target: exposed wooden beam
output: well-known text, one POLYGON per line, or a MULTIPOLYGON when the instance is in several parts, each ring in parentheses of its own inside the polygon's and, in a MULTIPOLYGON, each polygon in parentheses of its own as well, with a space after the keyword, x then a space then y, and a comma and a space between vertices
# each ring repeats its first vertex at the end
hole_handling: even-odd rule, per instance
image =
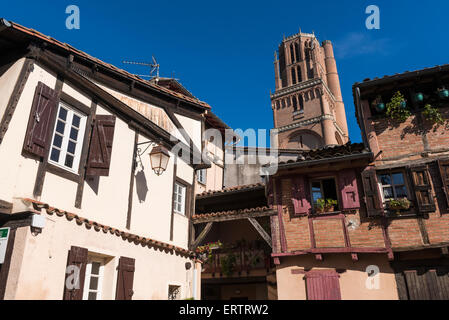
POLYGON ((267 243, 270 247, 271 249, 272 247, 272 240, 270 236, 263 228, 255 218, 248 218, 248 221, 251 223, 261 236, 267 243))
POLYGON ((211 229, 214 223, 215 222, 209 222, 203 230, 198 237, 192 244, 192 250, 195 250, 198 246, 204 239, 207 235, 211 229))

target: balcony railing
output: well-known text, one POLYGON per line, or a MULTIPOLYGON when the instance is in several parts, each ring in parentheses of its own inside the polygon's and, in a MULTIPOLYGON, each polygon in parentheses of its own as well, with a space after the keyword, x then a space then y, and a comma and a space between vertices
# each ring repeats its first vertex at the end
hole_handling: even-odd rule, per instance
POLYGON ((227 250, 217 249, 212 251, 212 253, 207 261, 203 266, 203 272, 223 276, 233 276, 245 274, 250 274, 251 271, 258 270, 264 270, 269 271, 272 266, 272 260, 269 253, 268 253, 262 249, 257 249, 235 248, 237 249, 227 250))

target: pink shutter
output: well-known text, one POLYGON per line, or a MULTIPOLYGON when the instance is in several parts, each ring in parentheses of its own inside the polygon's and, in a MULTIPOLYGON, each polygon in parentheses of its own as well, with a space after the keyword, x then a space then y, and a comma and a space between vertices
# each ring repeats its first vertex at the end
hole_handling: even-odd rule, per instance
POLYGON ((360 203, 355 170, 353 169, 344 170, 339 172, 339 188, 341 193, 342 205, 342 209, 355 209, 360 208, 360 203))
POLYGON ((295 214, 308 214, 311 208, 311 204, 308 198, 308 194, 306 185, 306 181, 304 176, 298 176, 292 179, 292 201, 294 206, 295 214))
POLYGON ((308 300, 341 300, 341 295, 339 281, 339 274, 334 271, 312 271, 306 273, 305 278, 306 279, 307 297, 308 300))

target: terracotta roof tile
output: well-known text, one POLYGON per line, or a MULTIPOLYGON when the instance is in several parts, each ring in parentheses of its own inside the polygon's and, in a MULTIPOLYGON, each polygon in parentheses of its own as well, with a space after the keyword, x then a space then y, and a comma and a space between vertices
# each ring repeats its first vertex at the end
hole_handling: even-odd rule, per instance
POLYGON ((265 183, 258 183, 256 184, 244 185, 226 188, 219 190, 214 190, 206 191, 198 195, 197 194, 197 198, 201 198, 206 197, 217 195, 234 192, 244 191, 248 190, 261 188, 265 187, 265 183))
POLYGON ((265 206, 265 207, 250 208, 246 209, 234 210, 218 212, 199 214, 193 215, 192 218, 194 220, 206 218, 216 217, 229 216, 235 216, 243 214, 254 213, 260 213, 269 211, 273 211, 273 207, 269 207, 265 206))
POLYGON ((134 243, 137 244, 147 245, 150 244, 183 254, 191 256, 194 256, 195 252, 188 250, 169 244, 155 240, 128 233, 129 232, 124 231, 104 225, 94 221, 91 221, 85 218, 79 217, 78 215, 64 211, 58 209, 50 206, 46 203, 41 202, 33 199, 26 198, 22 198, 23 201, 31 203, 36 210, 40 210, 45 209, 47 214, 51 215, 55 213, 60 217, 65 216, 68 221, 72 221, 75 219, 76 223, 81 226, 83 225, 90 230, 93 226, 96 232, 99 232, 101 229, 105 234, 109 231, 111 235, 121 236, 124 240, 129 239, 134 239, 134 243))

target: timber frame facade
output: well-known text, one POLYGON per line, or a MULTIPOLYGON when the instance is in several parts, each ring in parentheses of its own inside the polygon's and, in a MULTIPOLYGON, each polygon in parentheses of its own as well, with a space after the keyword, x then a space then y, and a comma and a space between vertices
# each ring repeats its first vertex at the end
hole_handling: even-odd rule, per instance
MULTIPOLYGON (((32 29, 0 19, 0 157, 2 161, 0 199, 0 227, 11 228, 6 260, 0 270, 0 299, 112 299, 123 300, 200 298, 200 263, 195 252, 189 249, 194 236, 192 219, 198 170, 208 170, 212 166, 201 159, 203 133, 209 105, 195 98, 178 84, 165 87, 139 78, 32 29), (158 177, 152 170, 146 147, 161 145, 169 150, 170 158, 165 172, 158 177), (80 280, 75 286, 68 285, 74 270, 79 270, 80 280), (179 207, 174 210, 175 195, 180 195, 179 207)), ((222 130, 222 121, 216 127, 222 130)))

